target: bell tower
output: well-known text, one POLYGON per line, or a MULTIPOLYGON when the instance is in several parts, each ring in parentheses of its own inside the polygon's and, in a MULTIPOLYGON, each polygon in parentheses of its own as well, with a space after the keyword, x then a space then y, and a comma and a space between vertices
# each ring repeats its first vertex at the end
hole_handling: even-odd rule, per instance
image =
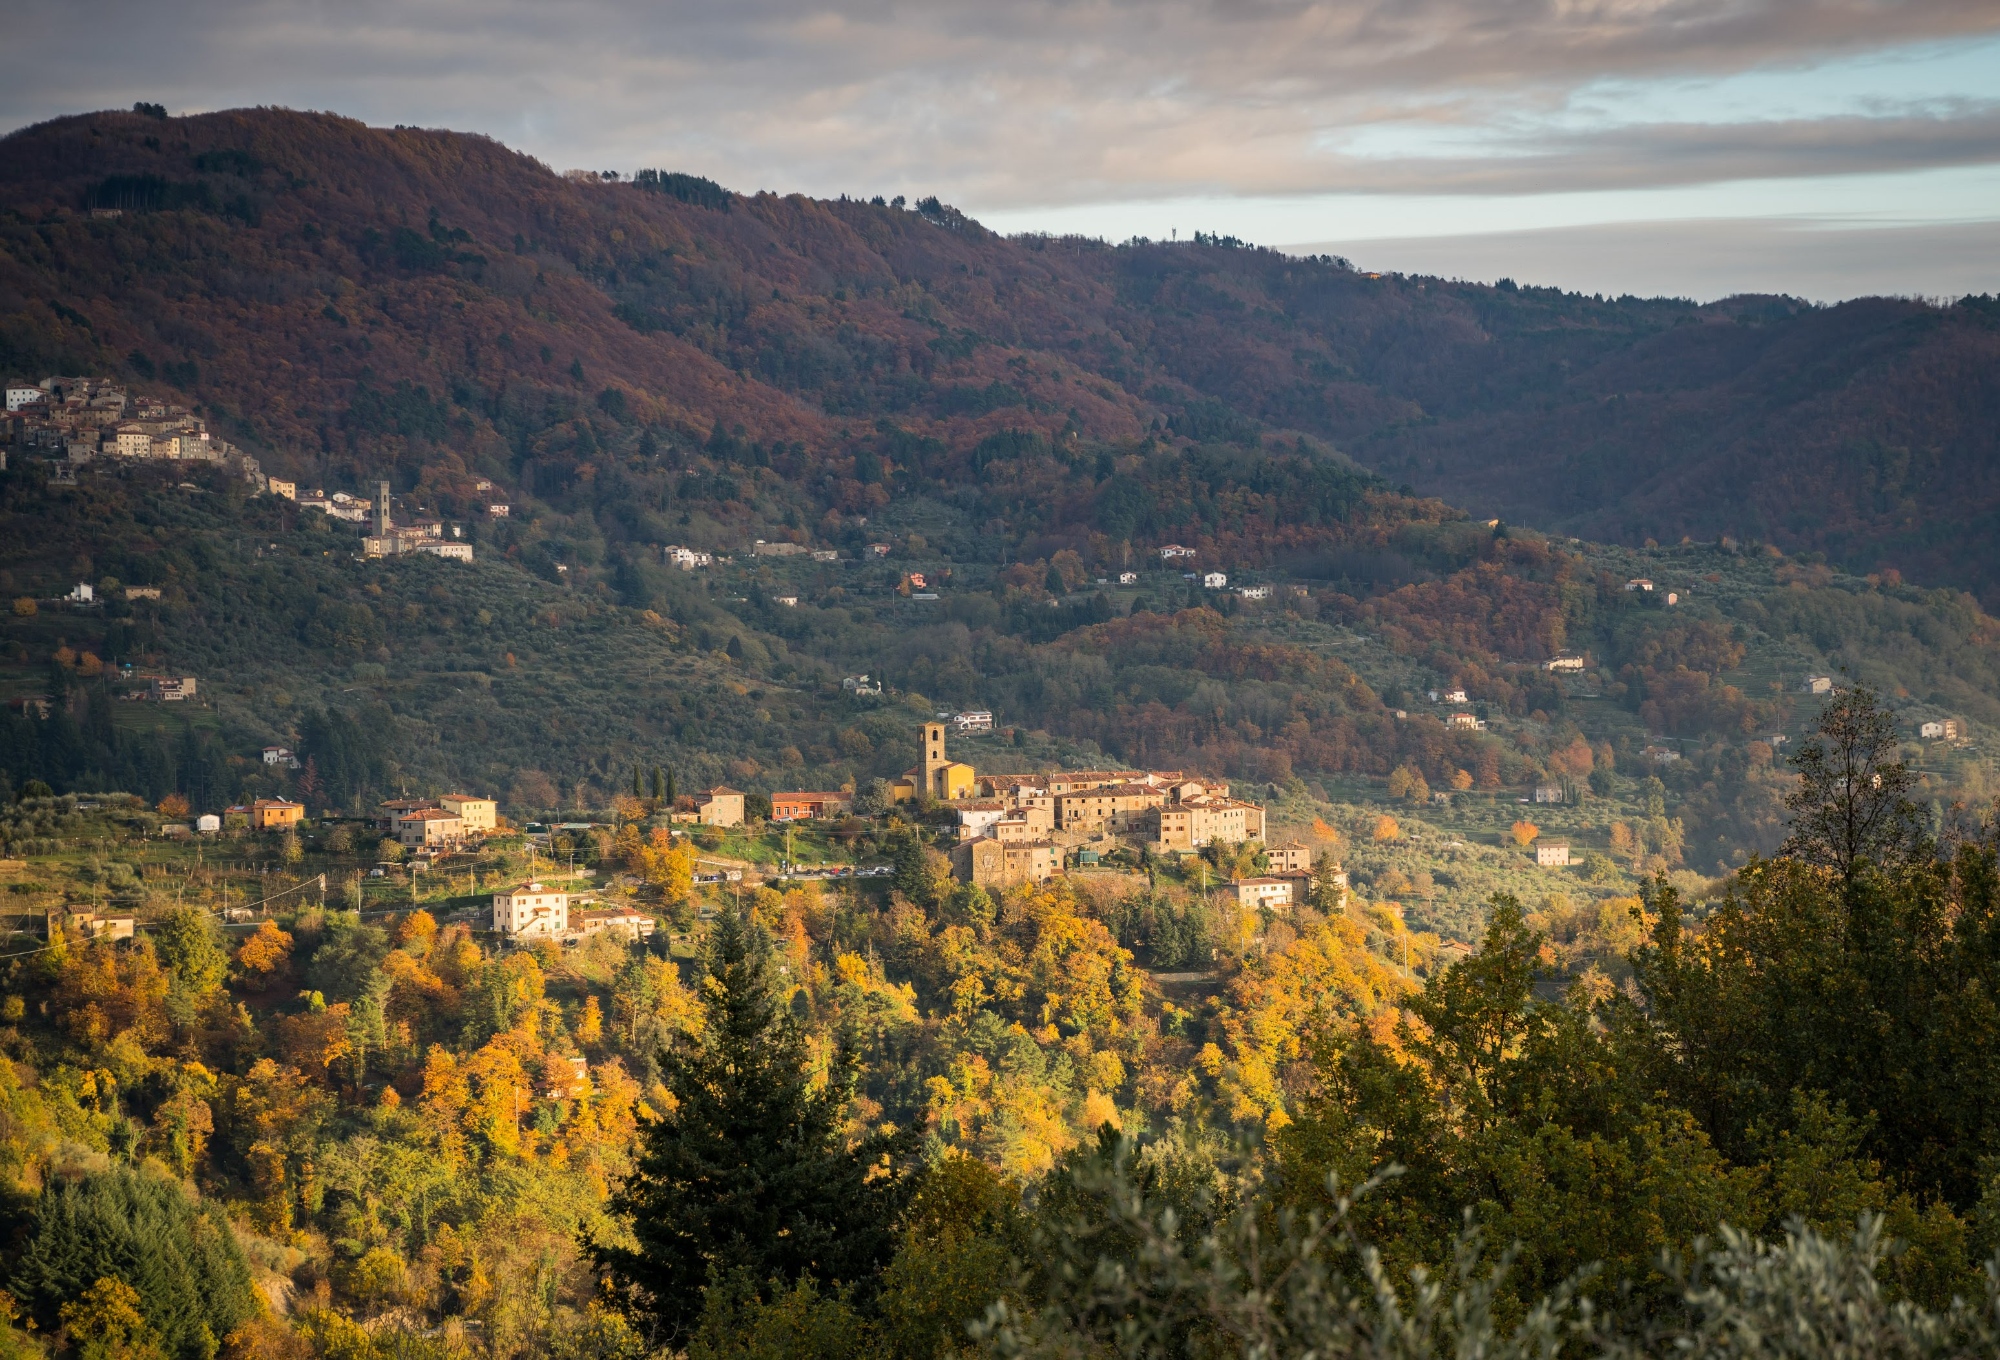
POLYGON ((941 722, 927 722, 923 729, 923 761, 924 785, 932 797, 942 799, 947 796, 942 771, 951 763, 945 753, 945 725, 941 722))

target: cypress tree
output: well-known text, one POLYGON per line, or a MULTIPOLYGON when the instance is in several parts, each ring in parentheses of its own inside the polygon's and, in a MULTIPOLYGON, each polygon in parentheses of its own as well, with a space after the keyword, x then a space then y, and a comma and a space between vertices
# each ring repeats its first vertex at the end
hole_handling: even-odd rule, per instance
POLYGON ((666 788, 661 767, 655 765, 652 771, 652 793, 655 801, 664 802, 666 798, 666 788))
POLYGON ((776 986, 768 933, 733 911, 717 919, 708 949, 704 1036, 698 1044, 661 1053, 664 1082, 675 1098, 674 1112, 647 1126, 638 1163, 612 1198, 613 1211, 629 1218, 637 1249, 591 1245, 594 1256, 610 1273, 628 1312, 647 1323, 660 1343, 682 1342, 701 1315, 706 1287, 730 1276, 782 1290, 807 1277, 821 1284, 865 1284, 874 1278, 894 1250, 891 1225, 904 1193, 904 1176, 892 1160, 903 1144, 875 1138, 849 1149, 840 1133, 847 1090, 841 1081, 813 1088, 804 1036, 776 986), (891 1174, 868 1176, 887 1160, 891 1174))

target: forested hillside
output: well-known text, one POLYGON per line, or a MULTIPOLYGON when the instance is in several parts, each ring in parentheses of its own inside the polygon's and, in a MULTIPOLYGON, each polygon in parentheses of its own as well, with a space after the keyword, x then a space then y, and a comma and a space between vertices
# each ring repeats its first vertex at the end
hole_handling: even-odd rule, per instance
POLYGON ((1662 879, 1579 920, 1494 896, 1479 951, 1458 961, 1406 929, 1395 903, 1345 897, 1328 878, 1283 912, 1211 910, 1182 875, 1065 878, 990 894, 945 873, 918 809, 895 808, 856 833, 896 863, 890 880, 749 889, 693 882, 692 855, 633 797, 601 831, 594 886, 660 921, 652 938, 509 944, 479 929, 488 893, 529 873, 586 887, 513 833, 425 873, 366 873, 388 848, 351 820, 190 840, 160 834, 165 814, 126 794, 28 795, 0 809, 8 901, 51 918, 45 942, 18 934, 0 966, 0 1355, 149 1360, 495 1360, 526 1356, 770 1360, 1112 1355, 1740 1354, 1743 1335, 1786 1335, 1791 1355, 1983 1356, 1993 1350, 2000 1191, 1990 1160, 2000 929, 1991 835, 1929 837, 1889 720, 1859 691, 1823 713, 1801 756, 1785 850, 1691 903, 1662 879), (1199 919, 1205 986, 1168 971, 1167 923, 1199 919), (137 912, 136 939, 92 932, 105 907, 137 912))
POLYGON ((1992 1354, 1999 1261, 2000 837, 1992 824, 2000 679, 1990 551, 1993 307, 1610 300, 1389 277, 1243 247, 998 238, 947 207, 741 194, 678 174, 560 176, 485 139, 266 110, 177 119, 149 106, 28 128, 0 142, 0 363, 19 377, 103 373, 200 416, 303 490, 392 491, 399 521, 434 516, 473 559, 364 554, 360 528, 217 464, 105 455, 72 462, 21 424, 0 483, 0 1360, 640 1360, 1141 1356, 1734 1355, 1776 1336, 1797 1356, 1992 1354), (928 718, 991 709, 949 752, 985 772, 1140 766, 1213 778, 1268 811, 1268 844, 1110 844, 1050 880, 989 890, 953 876, 957 808, 888 797, 928 718), (380 832, 381 800, 455 791, 499 800, 495 833, 433 857, 380 832), (488 930, 498 889, 573 893, 578 930, 530 942, 488 930), (726 782, 745 794, 742 825, 689 825, 682 794, 726 782), (1314 866, 1290 902, 1247 902, 1280 843, 1314 866), (769 797, 799 788, 851 792, 841 815, 777 825, 769 797), (238 803, 280 795, 300 822, 257 832, 238 803), (1610 543, 1525 526, 1597 525, 1610 543))
MULTIPOLYGON (((312 484, 353 485, 384 470, 450 512, 468 507, 477 475, 600 520, 619 542, 818 531, 829 514, 863 515, 899 494, 990 486, 1024 437, 1058 450, 1172 437, 1219 444, 1328 442, 1391 479, 1489 516, 1633 544, 1728 535, 1992 596, 1997 330, 1993 305, 1869 300, 1826 310, 1760 297, 1703 306, 1383 276, 1209 239, 1182 245, 999 238, 931 199, 914 207, 741 193, 675 174, 566 179, 483 138, 260 109, 169 120, 134 111, 65 119, 12 134, 0 165, 0 366, 23 374, 88 370, 156 380, 200 405, 221 428, 312 484), (702 478, 683 469, 699 450, 738 471, 702 478)), ((1114 538, 1189 530, 1189 520, 1136 515, 1110 477, 1093 496, 1004 515, 990 528, 1011 551, 1031 532, 1089 524, 1114 538)))

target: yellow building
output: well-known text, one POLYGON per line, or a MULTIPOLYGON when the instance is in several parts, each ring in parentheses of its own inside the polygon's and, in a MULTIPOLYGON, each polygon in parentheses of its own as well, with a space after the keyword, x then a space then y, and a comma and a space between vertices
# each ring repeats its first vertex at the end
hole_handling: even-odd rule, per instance
POLYGON ((464 832, 469 835, 487 834, 497 830, 497 805, 494 800, 461 794, 448 794, 439 799, 440 804, 445 810, 458 814, 464 825, 464 832))
POLYGON ((302 819, 304 811, 303 806, 281 798, 276 800, 264 799, 255 800, 251 805, 250 818, 253 826, 258 830, 282 829, 293 825, 302 819))
POLYGON ((923 761, 890 785, 891 796, 900 802, 926 796, 938 801, 952 801, 972 797, 977 787, 976 773, 971 765, 949 760, 945 750, 945 723, 929 722, 923 727, 923 761))

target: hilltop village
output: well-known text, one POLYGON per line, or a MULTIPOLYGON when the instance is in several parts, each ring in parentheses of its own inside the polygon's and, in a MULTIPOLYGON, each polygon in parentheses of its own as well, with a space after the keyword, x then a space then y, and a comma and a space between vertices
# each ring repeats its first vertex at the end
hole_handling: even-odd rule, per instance
MULTIPOLYGON (((282 498, 331 517, 373 528, 362 540, 361 557, 379 558, 421 553, 458 561, 473 561, 473 546, 461 540, 462 530, 424 516, 399 524, 392 519, 390 483, 379 481, 373 502, 344 492, 301 491, 296 482, 267 475, 258 460, 243 449, 212 435, 203 418, 185 407, 150 397, 134 397, 123 385, 102 377, 55 375, 32 381, 11 379, 5 384, 6 416, 0 427, 0 471, 5 471, 8 447, 47 463, 56 482, 74 482, 77 469, 90 463, 137 465, 203 464, 225 468, 260 493, 282 498)), ((493 518, 506 518, 510 506, 493 500, 484 509, 493 518)), ((89 603, 92 595, 87 585, 75 601, 89 603)), ((492 482, 481 479, 476 489, 491 493, 492 482)))
MULTIPOLYGON (((955 815, 959 833, 951 864, 959 879, 984 889, 1052 879, 1070 866, 1101 864, 1116 847, 1129 846, 1152 856, 1179 856, 1213 845, 1264 841, 1264 807, 1231 796, 1229 783, 1171 770, 1059 770, 1053 774, 984 774, 944 750, 945 722, 926 722, 922 731, 922 760, 887 787, 892 801, 925 803, 955 815)), ((1258 906, 1282 906, 1303 898, 1312 871, 1312 855, 1306 846, 1283 846, 1265 854, 1278 876, 1237 881, 1233 889, 1258 906)), ((786 792, 772 795, 773 822, 837 816, 852 806, 852 795, 841 792, 786 792)), ((712 790, 701 808, 734 794, 734 790, 712 790)))
MULTIPOLYGON (((55 461, 57 478, 73 478, 75 467, 101 459, 143 462, 190 462, 224 466, 264 491, 268 485, 257 460, 241 449, 212 435, 203 419, 184 407, 152 398, 134 398, 123 385, 102 377, 47 376, 36 382, 10 379, 5 387, 7 425, 0 443, 22 446, 55 461)), ((0 468, 4 468, 5 452, 0 452, 0 468)))

